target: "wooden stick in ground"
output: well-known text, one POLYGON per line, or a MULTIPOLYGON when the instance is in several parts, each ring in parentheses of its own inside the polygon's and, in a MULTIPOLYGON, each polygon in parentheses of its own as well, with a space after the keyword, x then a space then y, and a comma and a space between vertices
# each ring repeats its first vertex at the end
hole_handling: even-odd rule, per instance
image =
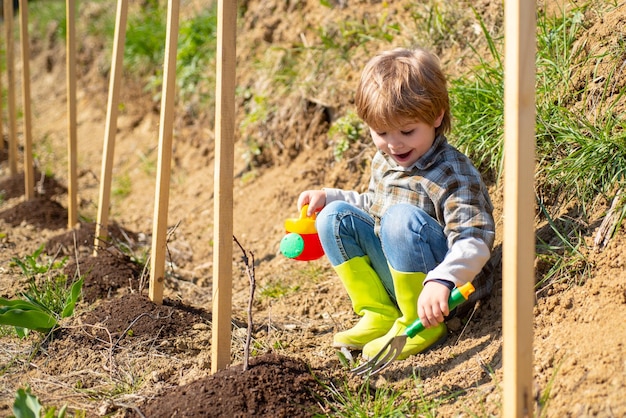
POLYGON ((213 302, 212 317, 213 321, 211 369, 213 373, 228 366, 230 362, 232 297, 233 209, 233 188, 235 107, 236 15, 236 2, 228 0, 218 0, 218 7, 216 93, 216 122, 215 126, 216 148, 214 199, 214 213, 213 302))
POLYGON ((71 229, 78 223, 77 202, 77 127, 76 123, 77 119, 76 100, 76 57, 75 25, 76 21, 75 16, 75 0, 66 0, 66 72, 67 94, 68 136, 67 150, 68 154, 68 228, 71 229))
POLYGON ((122 76, 124 48, 128 7, 128 0, 118 0, 116 14, 116 24, 115 28, 108 100, 101 171, 98 208, 95 233, 94 254, 97 254, 98 249, 108 237, 108 223, 111 187, 112 168, 113 162, 117 124, 119 93, 122 76))
POLYGON ((34 169, 32 147, 32 131, 31 108, 30 81, 30 53, 28 27, 28 4, 27 0, 19 0, 20 28, 21 53, 22 61, 23 124, 24 129, 23 133, 24 141, 24 165, 25 197, 27 201, 34 197, 34 169))
POLYGON ((535 238, 534 232, 535 202, 534 188, 535 148, 535 35, 536 25, 535 14, 536 2, 527 0, 506 0, 505 5, 505 109, 505 132, 503 266, 503 406, 502 417, 529 417, 534 415, 532 384, 533 374, 533 318, 535 238))
POLYGON ((5 55, 6 59, 7 79, 7 84, 8 138, 9 147, 8 156, 11 177, 17 175, 17 156, 18 152, 17 135, 17 118, 15 92, 15 75, 14 52, 13 19, 14 11, 13 0, 4 0, 3 4, 6 48, 5 55))
MULTIPOLYGON (((2 118, 3 112, 2 101, 0 97, 0 147, 4 148, 4 135, 3 116, 2 118)), ((2 67, 0 64, 0 92, 2 92, 2 67)), ((4 4, 1 6, 4 7, 4 4)))
POLYGON ((176 63, 179 17, 179 0, 170 0, 168 4, 167 25, 161 108, 156 186, 151 254, 151 267, 149 291, 149 297, 155 304, 161 304, 163 299, 163 290, 165 270, 165 257, 167 241, 167 229, 170 177, 175 94, 176 72, 176 63))

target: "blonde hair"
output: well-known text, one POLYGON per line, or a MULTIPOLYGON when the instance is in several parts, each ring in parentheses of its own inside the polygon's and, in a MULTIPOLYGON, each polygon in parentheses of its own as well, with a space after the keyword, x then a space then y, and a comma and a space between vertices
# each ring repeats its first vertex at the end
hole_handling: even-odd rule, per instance
POLYGON ((378 54, 369 61, 362 72, 355 99, 358 116, 373 129, 382 131, 391 128, 398 128, 417 121, 433 125, 443 110, 444 116, 440 126, 436 128, 436 134, 445 133, 451 129, 450 106, 446 80, 437 57, 424 49, 419 48, 412 50, 400 48, 378 54))

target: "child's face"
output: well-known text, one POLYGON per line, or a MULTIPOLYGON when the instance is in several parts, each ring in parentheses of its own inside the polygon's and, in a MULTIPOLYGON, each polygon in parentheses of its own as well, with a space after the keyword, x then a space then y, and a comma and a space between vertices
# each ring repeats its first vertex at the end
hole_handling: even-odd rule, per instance
POLYGON ((408 167, 412 165, 430 149, 433 144, 435 137, 435 130, 441 123, 443 117, 443 113, 435 122, 435 126, 422 122, 417 122, 408 124, 398 129, 390 129, 386 131, 376 131, 370 128, 372 138, 377 148, 391 157, 402 167, 408 167))

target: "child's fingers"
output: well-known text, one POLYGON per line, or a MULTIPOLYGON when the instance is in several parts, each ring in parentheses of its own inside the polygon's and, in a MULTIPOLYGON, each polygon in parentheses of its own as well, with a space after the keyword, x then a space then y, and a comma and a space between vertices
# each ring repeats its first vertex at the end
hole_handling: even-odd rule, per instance
POLYGON ((309 191, 304 191, 306 192, 302 192, 299 196, 297 203, 298 210, 299 210, 305 205, 309 204, 310 202, 310 195, 309 191))
POLYGON ((298 207, 300 210, 303 206, 308 204, 307 216, 311 216, 315 213, 320 211, 325 205, 326 199, 325 192, 321 190, 308 190, 301 193, 298 200, 298 207))

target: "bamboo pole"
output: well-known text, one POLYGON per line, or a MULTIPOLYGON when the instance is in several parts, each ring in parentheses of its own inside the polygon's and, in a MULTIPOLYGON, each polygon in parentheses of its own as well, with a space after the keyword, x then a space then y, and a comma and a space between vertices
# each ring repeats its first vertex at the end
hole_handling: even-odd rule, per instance
MULTIPOLYGON (((2 96, 1 92, 2 92, 2 67, 0 64, 0 148, 1 146, 3 150, 4 148, 4 136, 3 115, 3 110, 2 103, 3 101, 1 97, 2 96)), ((4 9, 4 4, 2 6, 4 9)))
POLYGON ((67 151, 68 153, 68 229, 72 229, 78 223, 77 202, 77 120, 76 97, 76 65, 75 14, 76 9, 75 4, 75 0, 66 0, 66 73, 67 95, 68 135, 67 151))
POLYGON ((16 125, 17 117, 16 112, 15 85, 14 43, 13 30, 13 17, 14 13, 13 0, 4 0, 4 18, 5 32, 6 50, 5 54, 6 58, 7 78, 7 107, 8 113, 7 117, 9 149, 8 154, 10 173, 13 176, 17 175, 17 156, 18 152, 17 137, 17 129, 16 125))
POLYGON ((157 304, 162 304, 163 296, 164 274, 166 248, 170 176, 174 111, 176 72, 176 63, 180 0, 170 0, 168 4, 167 25, 161 106, 159 140, 155 202, 153 222, 153 231, 151 253, 151 268, 149 292, 150 299, 157 304))
POLYGON ((30 53, 28 27, 28 4, 27 0, 19 0, 20 28, 21 53, 22 63, 22 91, 24 151, 24 167, 25 197, 27 201, 34 197, 34 169, 32 147, 32 132, 30 82, 30 53))
POLYGON ((236 1, 228 0, 218 0, 218 7, 216 93, 216 152, 214 198, 214 211, 213 304, 212 317, 213 321, 211 369, 213 373, 226 367, 230 361, 232 298, 233 209, 234 132, 234 113, 236 45, 236 1))
POLYGON ((119 93, 122 76, 124 48, 128 7, 128 0, 118 0, 116 14, 116 24, 115 28, 108 101, 103 151, 99 194, 99 198, 94 247, 94 254, 96 254, 103 241, 108 238, 108 225, 112 171, 117 125, 119 93))
POLYGON ((535 16, 536 2, 527 0, 506 0, 505 5, 505 90, 505 133, 503 264, 503 400, 503 417, 533 417, 532 379, 533 375, 533 352, 534 257, 535 253, 534 217, 535 117, 535 39, 536 23, 535 16))

